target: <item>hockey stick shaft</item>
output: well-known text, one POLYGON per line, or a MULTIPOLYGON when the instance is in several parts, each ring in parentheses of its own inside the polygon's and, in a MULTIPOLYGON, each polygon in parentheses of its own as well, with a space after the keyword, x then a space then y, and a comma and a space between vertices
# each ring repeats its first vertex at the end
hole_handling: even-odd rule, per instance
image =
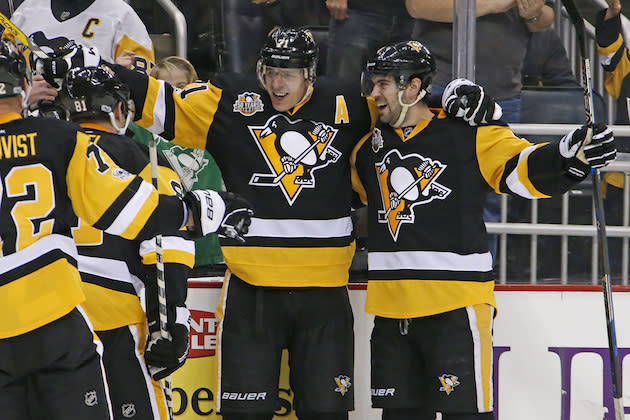
POLYGON ((4 14, 0 13, 0 25, 6 29, 9 32, 19 41, 25 46, 26 46, 36 55, 41 58, 49 58, 48 54, 47 54, 29 38, 14 24, 4 14))
POLYGON ((9 12, 10 10, 11 17, 14 13, 14 9, 15 11, 14 4, 13 0, 8 0, 9 12))
MULTIPOLYGON (((168 317, 167 308, 166 291, 163 256, 162 239, 162 235, 158 234, 155 238, 156 250, 156 266, 158 298, 159 324, 161 338, 168 339, 167 324, 168 317)), ((153 185, 159 194, 158 168, 157 149, 155 138, 152 137, 149 143, 150 168, 153 185)), ((169 419, 173 419, 172 408, 172 389, 170 376, 164 377, 164 387, 169 419)))
MULTIPOLYGON (((596 219, 599 256, 603 271, 602 280, 608 341, 613 392, 615 420, 624 420, 624 412, 621 373, 618 353, 611 283, 604 208, 599 170, 595 168, 592 172, 593 195, 595 215, 596 219)), ((586 53, 586 43, 584 21, 573 0, 561 0, 575 27, 578 45, 582 61, 582 77, 584 92, 584 98, 587 127, 591 133, 594 125, 592 82, 592 75, 590 67, 590 61, 586 53)))

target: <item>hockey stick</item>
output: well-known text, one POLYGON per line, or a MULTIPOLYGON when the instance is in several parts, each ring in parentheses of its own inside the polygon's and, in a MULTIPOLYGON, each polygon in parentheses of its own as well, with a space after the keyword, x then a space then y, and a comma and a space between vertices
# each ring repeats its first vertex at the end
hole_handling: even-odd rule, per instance
POLYGON ((15 7, 14 9, 14 4, 13 0, 8 0, 8 4, 11 17, 14 13, 15 7))
MULTIPOLYGON (((272 186, 277 185, 286 174, 288 173, 284 170, 277 175, 265 174, 253 174, 250 181, 251 185, 259 185, 272 186)), ((294 163, 297 164, 301 162, 306 156, 310 152, 319 144, 319 140, 316 140, 299 155, 294 159, 294 163)))
MULTIPOLYGON (((611 283, 605 219, 599 169, 595 168, 592 172, 593 195, 595 213, 597 225, 597 234, 599 253, 599 258, 603 267, 602 284, 604 299, 611 372, 612 379, 615 420, 624 420, 624 411, 621 376, 621 371, 618 354, 611 283)), ((561 0, 575 28, 579 50, 582 60, 582 75, 586 120, 589 134, 593 133, 594 118, 593 109, 592 78, 589 59, 586 53, 585 30, 584 21, 573 0, 561 0)))
POLYGON ((49 58, 48 54, 47 54, 18 28, 18 27, 11 22, 4 14, 0 13, 0 25, 3 27, 25 46, 26 46, 36 55, 40 58, 49 58))
MULTIPOLYGON (((160 336, 165 339, 169 339, 169 335, 167 331, 167 324, 168 316, 167 309, 166 292, 163 257, 162 238, 162 234, 155 235, 156 251, 156 268, 157 280, 159 320, 160 336)), ((157 150, 155 138, 152 135, 149 145, 150 168, 153 185, 159 194, 158 168, 157 150)), ((172 395, 171 378, 168 376, 164 378, 165 397, 168 411, 169 420, 173 418, 172 407, 172 395)))

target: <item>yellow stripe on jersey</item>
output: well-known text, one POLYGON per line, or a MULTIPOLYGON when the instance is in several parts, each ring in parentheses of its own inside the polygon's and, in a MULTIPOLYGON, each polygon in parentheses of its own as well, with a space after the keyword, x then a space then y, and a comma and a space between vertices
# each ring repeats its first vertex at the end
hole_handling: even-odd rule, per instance
MULTIPOLYGON (((104 215, 116 199, 128 186, 134 180, 134 176, 127 176, 125 171, 121 171, 108 155, 91 142, 91 137, 78 131, 76 147, 68 166, 66 177, 68 193, 76 213, 85 219, 88 224, 94 224, 104 215), (106 165, 105 171, 101 162, 106 165), (93 148, 88 151, 90 144, 93 148), (99 173, 98 167, 102 167, 99 173)), ((140 231, 158 204, 158 194, 148 185, 142 186, 128 204, 129 211, 123 213, 115 220, 117 233, 128 239, 134 239, 140 231), (132 214, 137 210, 137 214, 132 214)))
POLYGON ((222 95, 222 90, 209 83, 195 83, 188 85, 184 90, 172 93, 172 98, 165 98, 166 91, 164 83, 149 76, 147 91, 142 117, 137 123, 153 132, 162 133, 167 126, 175 127, 174 138, 166 138, 177 144, 186 147, 198 149, 206 149, 206 136, 200 136, 200 133, 208 133, 222 95), (167 115, 165 102, 174 101, 175 115, 167 115))
MULTIPOLYGON (((619 97, 623 80, 630 71, 630 62, 627 54, 625 51, 612 72, 609 72, 605 80, 605 87, 607 92, 616 99, 619 97)), ((625 48, 621 34, 620 34, 615 42, 606 47, 598 47, 598 52, 602 55, 610 57, 605 60, 610 64, 610 60, 615 53, 621 48, 621 49, 625 48)))
POLYGON ((378 118, 378 107, 373 97, 367 97, 367 103, 371 118, 371 123, 370 132, 368 133, 360 139, 353 149, 350 156, 351 172, 351 182, 353 190, 358 194, 363 204, 367 205, 367 195, 365 188, 360 180, 356 166, 357 153, 365 142, 372 139, 372 135, 378 118))
POLYGON ((19 335, 43 326, 65 315, 85 299, 81 286, 81 280, 77 269, 64 258, 62 258, 35 271, 0 287, 0 306, 3 311, 3 315, 0 319, 0 339, 19 335))
POLYGON ((248 283, 257 286, 296 287, 339 287, 347 284, 349 275, 348 271, 350 267, 355 249, 354 241, 351 245, 345 247, 323 248, 293 248, 237 247, 226 246, 222 248, 226 264, 234 274, 248 283))
POLYGON ((478 405, 479 412, 488 412, 493 410, 493 399, 492 395, 493 391, 492 382, 492 359, 493 355, 492 348, 492 324, 495 311, 492 306, 485 304, 478 304, 471 307, 475 315, 476 324, 475 328, 478 335, 478 346, 475 346, 475 352, 479 352, 479 357, 475 357, 476 362, 478 359, 480 366, 479 372, 475 365, 475 376, 480 375, 477 386, 481 388, 477 393, 480 398, 478 405))
POLYGON ((124 35, 115 47, 114 56, 114 60, 120 56, 125 52, 131 52, 135 53, 136 64, 135 67, 141 69, 148 73, 152 69, 155 64, 155 55, 153 46, 149 49, 130 38, 126 35, 124 35))
POLYGON ((117 291, 89 283, 83 282, 82 286, 87 299, 82 305, 93 324, 95 330, 108 330, 120 327, 134 323, 140 323, 146 320, 145 314, 137 295, 117 291))
MULTIPOLYGON (((500 182, 504 175, 505 167, 508 161, 519 154, 532 146, 535 148, 542 147, 544 144, 535 145, 524 139, 517 138, 513 133, 509 127, 494 125, 478 127, 477 131, 476 152, 480 170, 485 180, 496 192, 500 192, 500 182)), ((529 179, 528 174, 528 156, 526 153, 518 164, 516 171, 517 178, 513 180, 527 190, 531 196, 541 198, 549 197, 538 191, 533 185, 529 179)))
POLYGON ((368 280, 366 311, 377 316, 400 319, 422 317, 445 312, 471 305, 485 303, 497 307, 494 295, 494 281, 481 282, 445 280, 403 280, 368 280))
MULTIPOLYGON (((176 172, 171 168, 163 166, 158 166, 158 189, 160 194, 172 196, 176 195, 177 191, 175 191, 173 182, 181 186, 180 180, 176 172)), ((146 181, 152 183, 151 166, 149 163, 138 175, 146 181)), ((179 193, 182 193, 183 189, 181 187, 179 193)))
MULTIPOLYGON (((194 266, 195 254, 181 250, 163 249, 163 263, 179 263, 187 266, 191 268, 194 266)), ((143 264, 147 265, 151 265, 156 263, 156 256, 155 252, 152 252, 142 256, 142 260, 143 264)))

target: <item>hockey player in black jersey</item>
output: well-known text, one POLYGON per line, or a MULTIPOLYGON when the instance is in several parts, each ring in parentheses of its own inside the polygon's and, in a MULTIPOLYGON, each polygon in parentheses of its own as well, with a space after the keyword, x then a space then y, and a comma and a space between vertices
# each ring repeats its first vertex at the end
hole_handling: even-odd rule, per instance
MULTIPOLYGON (((377 115, 373 100, 361 97, 358 85, 316 77, 317 47, 309 29, 282 27, 271 30, 260 53, 256 75, 219 75, 209 83, 194 83, 179 92, 162 82, 115 65, 115 71, 130 87, 141 125, 182 146, 208 149, 220 167, 227 188, 244 196, 255 206, 256 213, 244 244, 233 240, 222 240, 222 248, 228 268, 219 307, 217 409, 225 420, 268 420, 279 407, 278 384, 282 348, 288 348, 295 411, 301 420, 344 420, 353 406, 353 323, 346 285, 355 246, 352 234, 350 161, 352 149, 360 139, 369 137, 377 115), (260 397, 248 399, 253 392, 260 397)), ((477 106, 471 99, 469 119, 494 107, 493 103, 477 106)))
MULTIPOLYGON (((376 316, 371 338, 372 406, 383 408, 383 420, 432 420, 439 411, 444 420, 493 420, 492 353, 491 333, 495 307, 493 271, 482 215, 484 198, 489 190, 535 199, 561 194, 586 177, 592 167, 602 167, 615 158, 616 151, 611 130, 604 126, 597 127, 590 138, 585 127, 570 132, 558 143, 533 144, 515 136, 506 124, 491 119, 492 111, 466 122, 447 117, 443 109, 431 109, 422 101, 435 72, 434 58, 418 40, 386 45, 368 62, 362 78, 363 93, 375 99, 379 109, 379 120, 372 138, 361 142, 356 149, 356 183, 362 199, 368 205, 368 285, 366 310, 376 316)), ((482 103, 483 89, 459 78, 449 84, 442 98, 443 107, 458 115, 462 97, 469 93, 482 103)))
MULTIPOLYGON (((190 314, 185 305, 188 274, 194 263, 194 242, 186 238, 185 234, 162 236, 162 242, 168 316, 167 327, 172 340, 151 341, 146 355, 145 350, 148 338, 147 317, 152 333, 159 339, 158 296, 155 268, 155 240, 131 241, 102 232, 80 221, 72 233, 79 252, 78 266, 87 300, 83 306, 104 346, 103 359, 115 419, 135 418, 140 419, 168 419, 167 408, 159 380, 183 365, 188 351, 190 314), (139 299, 146 284, 146 316, 139 299), (152 379, 144 359, 153 373, 152 379)), ((60 98, 70 120, 78 123, 90 137, 124 169, 137 174, 150 183, 151 177, 148 147, 122 135, 133 116, 133 104, 129 97, 129 91, 106 65, 96 67, 76 68, 67 74, 60 98)), ((159 190, 161 194, 182 196, 183 191, 178 177, 165 160, 160 160, 158 171, 159 190)))
POLYGON ((81 305, 85 299, 77 266, 77 251, 71 236, 71 226, 77 215, 100 230, 130 239, 148 239, 159 233, 174 233, 185 225, 202 235, 221 228, 227 213, 233 209, 232 203, 209 191, 196 191, 183 201, 177 196, 159 196, 151 184, 121 168, 85 133, 78 132, 75 125, 63 121, 21 117, 29 76, 24 58, 15 45, 7 40, 0 40, 0 305, 0 410, 2 417, 21 420, 30 418, 26 395, 27 383, 35 389, 34 395, 49 419, 111 419, 111 408, 101 365, 101 344, 96 340, 90 323, 81 305))

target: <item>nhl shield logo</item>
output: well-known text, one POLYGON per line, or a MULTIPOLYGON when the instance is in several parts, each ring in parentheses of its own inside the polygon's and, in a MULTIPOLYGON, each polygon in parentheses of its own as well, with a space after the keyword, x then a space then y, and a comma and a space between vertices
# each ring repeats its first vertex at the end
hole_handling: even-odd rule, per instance
POLYGON ((122 403, 121 410, 123 417, 127 418, 131 418, 135 416, 136 415, 136 411, 135 404, 131 403, 126 403, 128 404, 123 404, 122 403))
POLYGON ((258 112, 262 112, 264 109, 264 105, 261 99, 260 100, 260 95, 252 92, 243 92, 245 93, 239 94, 237 99, 233 105, 233 111, 241 114, 245 116, 249 116, 253 115, 258 112))
POLYGON ((97 393, 94 389, 93 391, 89 391, 85 393, 84 400, 85 404, 90 407, 95 406, 98 402, 97 393))
POLYGON ((448 166, 436 160, 429 159, 417 154, 402 156, 398 150, 394 149, 385 156, 382 161, 376 164, 379 185, 381 192, 382 210, 378 210, 378 222, 387 224, 392 237, 396 242, 402 223, 414 223, 415 219, 413 208, 418 205, 428 203, 435 199, 443 200, 451 193, 450 189, 435 181, 448 166))
POLYGON ((332 145, 338 130, 323 123, 304 120, 297 120, 293 121, 282 115, 273 115, 264 126, 248 127, 269 168, 270 173, 254 173, 250 180, 249 185, 264 187, 279 187, 290 205, 293 204, 301 191, 305 188, 315 188, 316 181, 315 172, 338 161, 342 154, 339 150, 335 149, 332 145))

